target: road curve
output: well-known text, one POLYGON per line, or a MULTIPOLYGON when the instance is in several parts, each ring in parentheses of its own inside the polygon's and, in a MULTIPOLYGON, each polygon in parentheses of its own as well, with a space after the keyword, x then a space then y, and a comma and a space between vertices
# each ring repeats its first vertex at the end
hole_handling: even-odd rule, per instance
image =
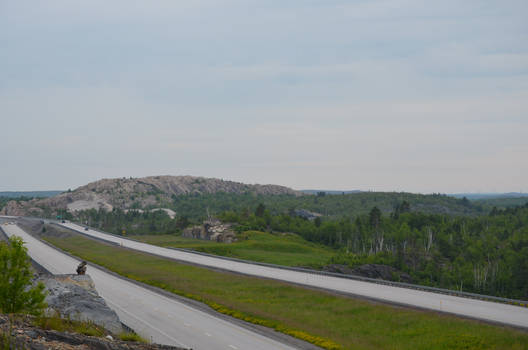
POLYGON ((96 238, 115 243, 125 247, 162 256, 205 266, 223 269, 250 275, 275 279, 320 288, 333 290, 344 293, 405 305, 449 313, 472 318, 520 327, 528 328, 528 308, 505 304, 410 289, 330 276, 276 268, 206 256, 183 251, 170 249, 131 240, 91 229, 85 230, 82 226, 71 223, 63 223, 62 226, 96 238))
MULTIPOLYGON (((265 350, 276 349, 293 350, 293 347, 285 345, 222 319, 217 318, 210 314, 197 310, 187 305, 105 272, 89 265, 88 273, 94 281, 97 290, 111 308, 115 310, 123 323, 134 329, 140 335, 156 343, 179 346, 187 348, 198 349, 230 350, 243 349, 265 350)), ((3 224, 2 228, 8 236, 18 235, 25 241, 29 254, 35 261, 53 274, 64 274, 73 273, 79 261, 47 245, 30 235, 14 224, 3 224)))

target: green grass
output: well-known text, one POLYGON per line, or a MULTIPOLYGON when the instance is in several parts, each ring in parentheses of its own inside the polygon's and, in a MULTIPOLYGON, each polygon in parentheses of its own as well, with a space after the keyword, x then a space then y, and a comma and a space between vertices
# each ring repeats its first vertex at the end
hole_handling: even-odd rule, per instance
POLYGON ((163 288, 174 293, 201 301, 219 311, 247 321, 274 328, 282 332, 308 340, 328 349, 463 349, 467 350, 488 349, 528 349, 528 334, 511 328, 495 326, 435 313, 389 306, 308 289, 275 281, 210 270, 104 244, 79 236, 63 238, 46 237, 49 242, 86 260, 95 262, 125 276, 163 288))
POLYGON ((146 340, 137 334, 135 333, 128 332, 124 332, 120 334, 119 333, 118 337, 120 340, 125 341, 131 341, 135 342, 148 343, 147 340, 146 340))
POLYGON ((56 316, 51 317, 38 317, 33 320, 33 325, 40 328, 48 330, 54 330, 62 332, 71 332, 90 336, 101 337, 105 336, 110 333, 102 327, 97 325, 92 322, 88 321, 77 321, 63 318, 56 316))
POLYGON ((185 248, 207 253, 253 261, 269 263, 288 266, 320 267, 328 263, 329 259, 335 255, 335 251, 327 247, 309 242, 295 234, 286 234, 278 233, 274 234, 255 231, 249 231, 242 234, 237 235, 239 241, 232 243, 220 243, 189 238, 173 235, 138 235, 129 237, 143 242, 160 246, 169 247, 185 248))
MULTIPOLYGON (((79 321, 62 318, 58 316, 41 316, 33 319, 32 324, 37 327, 48 330, 55 330, 61 332, 66 332, 82 334, 88 336, 103 337, 110 334, 105 328, 90 321, 79 321)), ((123 332, 116 335, 119 340, 128 341, 147 343, 147 341, 135 333, 129 332, 123 332)))

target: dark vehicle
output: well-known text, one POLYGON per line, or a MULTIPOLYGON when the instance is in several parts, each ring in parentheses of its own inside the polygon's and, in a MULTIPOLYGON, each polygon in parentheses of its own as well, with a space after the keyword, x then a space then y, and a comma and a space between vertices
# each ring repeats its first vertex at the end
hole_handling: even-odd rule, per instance
POLYGON ((60 221, 63 223, 65 223, 65 220, 60 221))
POLYGON ((83 228, 87 231, 90 229, 87 227, 83 228))

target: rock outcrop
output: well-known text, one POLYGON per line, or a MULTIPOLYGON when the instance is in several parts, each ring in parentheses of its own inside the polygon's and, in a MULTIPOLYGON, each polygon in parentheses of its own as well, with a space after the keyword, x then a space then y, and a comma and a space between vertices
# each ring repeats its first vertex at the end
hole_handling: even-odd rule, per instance
POLYGON ((296 209, 293 211, 293 215, 309 220, 314 220, 318 217, 322 217, 323 215, 319 213, 314 212, 304 209, 296 209))
POLYGON ((61 317, 76 320, 85 321, 89 320, 103 327, 113 333, 117 334, 123 331, 122 325, 116 313, 111 309, 107 305, 103 298, 97 293, 94 283, 89 275, 43 275, 37 279, 37 282, 43 282, 48 292, 46 299, 48 306, 47 313, 52 315, 58 313, 61 317))
POLYGON ((0 215, 21 216, 42 216, 43 212, 44 212, 42 208, 36 206, 39 202, 38 198, 32 200, 19 202, 14 200, 8 202, 2 210, 0 210, 0 215))
POLYGON ((236 241, 236 234, 232 229, 232 225, 227 223, 223 223, 215 219, 211 219, 206 221, 201 225, 195 226, 188 228, 184 229, 182 235, 183 237, 214 241, 218 242, 229 243, 236 241))
POLYGON ((41 211, 48 208, 53 212, 60 209, 74 211, 89 209, 101 209, 110 210, 114 208, 127 209, 161 205, 172 200, 173 196, 177 196, 189 194, 211 194, 220 192, 241 194, 246 193, 253 193, 257 195, 292 195, 299 196, 304 194, 286 187, 274 185, 252 185, 218 179, 188 176, 153 176, 141 178, 131 178, 103 179, 53 197, 44 199, 36 199, 25 202, 10 202, 1 210, 0 214, 21 216, 30 215, 30 211, 41 211))
POLYGON ((17 318, 11 321, 8 316, 0 314, 0 347, 3 349, 17 349, 40 350, 52 349, 69 350, 83 350, 87 349, 102 350, 184 350, 183 348, 164 345, 115 340, 110 336, 102 338, 73 333, 42 329, 38 327, 33 326, 31 317, 17 318))
POLYGON ((398 270, 393 267, 387 265, 375 264, 367 264, 359 266, 353 269, 345 265, 336 264, 332 264, 324 267, 323 271, 366 277, 376 279, 380 279, 390 281, 396 281, 408 283, 412 283, 413 281, 411 276, 404 272, 398 270))

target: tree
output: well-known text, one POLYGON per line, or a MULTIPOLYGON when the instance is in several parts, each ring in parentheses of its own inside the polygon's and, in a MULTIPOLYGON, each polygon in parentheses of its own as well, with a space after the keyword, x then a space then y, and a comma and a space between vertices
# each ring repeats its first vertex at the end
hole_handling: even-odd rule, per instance
POLYGON ((36 315, 41 314, 44 309, 47 305, 44 301, 46 295, 44 291, 44 285, 40 282, 35 286, 31 286, 31 282, 32 274, 30 268, 30 263, 24 243, 20 237, 13 236, 9 240, 9 245, 4 242, 0 242, 0 312, 7 313, 26 313, 36 315))
POLYGON ((382 214, 379 208, 375 207, 373 207, 369 214, 369 220, 371 227, 375 228, 377 229, 380 223, 382 214))
POLYGON ((264 214, 266 208, 265 208, 264 204, 261 203, 260 202, 255 211, 255 216, 260 217, 262 217, 264 214))

